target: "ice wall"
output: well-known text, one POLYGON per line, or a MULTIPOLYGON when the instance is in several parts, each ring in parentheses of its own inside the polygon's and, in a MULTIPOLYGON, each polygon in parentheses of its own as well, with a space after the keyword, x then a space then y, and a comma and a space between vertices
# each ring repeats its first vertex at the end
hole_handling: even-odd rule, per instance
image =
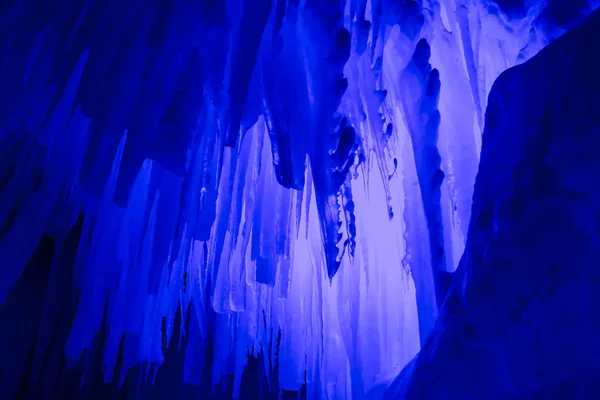
POLYGON ((600 396, 597 380, 600 365, 598 341, 600 315, 598 311, 600 274, 596 266, 600 251, 597 222, 599 193, 595 181, 600 165, 596 150, 600 137, 600 102, 596 93, 600 85, 598 66, 600 62, 600 11, 596 11, 579 26, 561 37, 527 62, 503 73, 496 81, 489 97, 480 166, 476 181, 471 223, 465 252, 436 326, 420 353, 402 372, 388 391, 385 398, 404 399, 591 399, 600 396))
POLYGON ((502 71, 531 57, 578 17, 557 23, 550 4, 533 2, 516 9, 484 0, 431 2, 375 0, 228 0, 127 2, 111 0, 81 2, 18 0, 3 3, 0 17, 0 319, 6 327, 0 346, 0 397, 34 393, 63 379, 60 367, 82 368, 81 388, 98 379, 91 366, 99 362, 103 381, 139 387, 158 379, 175 348, 182 353, 178 379, 238 398, 248 361, 260 360, 260 378, 269 383, 263 392, 298 391, 310 398, 361 398, 378 395, 379 383, 392 378, 416 353, 433 327, 437 313, 436 296, 443 298, 464 247, 487 98, 492 83, 502 71))

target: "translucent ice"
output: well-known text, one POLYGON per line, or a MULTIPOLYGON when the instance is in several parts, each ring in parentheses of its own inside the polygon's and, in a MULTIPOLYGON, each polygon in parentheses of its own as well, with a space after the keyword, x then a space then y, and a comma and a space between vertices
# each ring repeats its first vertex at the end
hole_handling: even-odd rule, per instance
POLYGON ((0 342, 0 398, 36 396, 44 385, 57 385, 56 398, 75 397, 79 390, 97 393, 113 384, 142 397, 154 387, 176 397, 175 381, 186 381, 202 398, 212 392, 231 396, 303 393, 310 399, 366 398, 375 395, 418 352, 431 330, 465 245, 488 92, 501 72, 532 57, 598 4, 576 2, 566 11, 552 2, 524 2, 521 8, 485 0, 398 1, 382 0, 229 0, 130 2, 115 1, 57 2, 24 0, 8 2, 0 13, 0 319, 10 329, 0 342), (63 374, 74 386, 54 384, 63 374))

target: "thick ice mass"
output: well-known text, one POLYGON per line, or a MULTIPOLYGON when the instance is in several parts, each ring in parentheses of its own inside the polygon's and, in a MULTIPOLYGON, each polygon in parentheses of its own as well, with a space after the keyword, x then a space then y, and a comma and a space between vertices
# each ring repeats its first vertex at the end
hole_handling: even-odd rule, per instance
POLYGON ((135 396, 218 395, 228 397, 304 396, 311 399, 375 399, 417 353, 432 330, 465 247, 487 103, 492 84, 504 70, 526 61, 598 5, 581 0, 566 11, 552 1, 492 2, 485 0, 226 0, 127 2, 114 0, 75 2, 16 0, 0 7, 0 320, 5 327, 0 344, 0 398, 36 398, 52 387, 54 399, 118 389, 135 396))
POLYGON ((405 368, 388 391, 385 399, 448 399, 593 399, 600 395, 597 383, 599 314, 597 305, 599 300, 597 260, 599 256, 598 239, 598 190, 594 180, 600 166, 597 153, 600 102, 596 93, 600 83, 598 72, 599 56, 600 11, 596 11, 578 26, 558 39, 527 62, 503 73, 496 81, 489 97, 480 166, 475 185, 471 222, 464 255, 436 326, 417 357, 405 368), (546 79, 534 79, 542 70, 546 79))

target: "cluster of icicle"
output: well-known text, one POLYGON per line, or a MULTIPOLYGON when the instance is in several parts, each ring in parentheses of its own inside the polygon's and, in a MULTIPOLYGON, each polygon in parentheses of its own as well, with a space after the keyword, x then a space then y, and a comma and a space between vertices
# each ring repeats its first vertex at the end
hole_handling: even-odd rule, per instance
MULTIPOLYGON (((128 153, 145 144, 131 134, 160 123, 158 113, 144 115, 147 126, 126 126, 112 146, 91 139, 94 117, 78 106, 80 82, 95 55, 83 50, 57 104, 42 99, 34 113, 50 109, 50 117, 34 129, 2 131, 3 149, 18 145, 24 150, 1 162, 5 179, 0 190, 0 252, 1 268, 0 305, 16 282, 43 234, 55 237, 55 262, 60 259, 61 243, 80 217, 84 220, 74 268, 74 290, 81 294, 66 349, 69 360, 77 361, 88 350, 106 315, 105 380, 124 379, 129 367, 146 362, 153 374, 163 361, 163 342, 176 347, 182 338, 172 336, 177 311, 191 319, 181 323, 187 342, 184 380, 199 384, 202 368, 212 368, 214 384, 233 373, 236 397, 249 353, 277 351, 280 388, 296 391, 305 383, 309 398, 363 398, 381 382, 394 376, 416 354, 436 315, 433 263, 452 272, 464 247, 487 95, 495 78, 504 70, 534 55, 545 43, 545 35, 534 28, 538 7, 520 21, 508 21, 488 0, 446 0, 428 2, 375 0, 227 1, 226 16, 193 32, 202 44, 196 56, 206 83, 200 93, 171 103, 198 117, 187 136, 181 172, 156 150, 148 152, 138 169, 126 167, 128 153), (96 194, 84 184, 98 177, 101 162, 108 178, 96 194), (119 189, 126 170, 136 170, 123 202, 119 189), (204 365, 206 346, 211 337, 215 346, 212 365, 204 365), (115 366, 123 337, 123 367, 115 378, 115 366), (420 191, 432 178, 436 189, 420 191), (204 52, 216 59, 208 64, 204 52)), ((115 104, 149 102, 155 94, 141 91, 142 100, 112 99, 115 104)), ((134 19, 141 32, 152 32, 147 21, 134 19)), ((128 54, 132 63, 145 52, 128 54)), ((157 149, 179 145, 163 141, 157 149)))

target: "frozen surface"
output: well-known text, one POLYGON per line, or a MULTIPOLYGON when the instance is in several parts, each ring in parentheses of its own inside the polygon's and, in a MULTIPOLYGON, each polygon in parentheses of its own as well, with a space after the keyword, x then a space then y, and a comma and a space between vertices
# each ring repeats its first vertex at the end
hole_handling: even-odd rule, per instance
POLYGON ((600 396, 597 381, 600 366, 598 336, 600 332, 600 275, 596 261, 600 256, 598 221, 599 192, 595 180, 600 170, 600 162, 596 150, 600 141, 600 101, 596 93, 600 85, 598 70, 600 59, 600 12, 595 12, 578 27, 560 38, 529 61, 502 74, 494 84, 487 109, 480 168, 476 180, 471 222, 465 252, 436 326, 419 355, 403 371, 388 391, 386 398, 411 399, 591 399, 600 396))
MULTIPOLYGON (((100 396, 178 397, 266 398, 295 395, 312 399, 378 398, 387 384, 418 352, 434 327, 439 302, 445 297, 466 242, 488 95, 495 80, 504 70, 529 59, 598 4, 579 0, 565 7, 555 1, 444 0, 440 1, 342 0, 165 0, 143 1, 101 0, 77 1, 7 0, 0 6, 0 324, 0 398, 34 398, 52 389, 53 398, 100 396)), ((498 123, 514 123, 525 115, 515 105, 498 123)), ((529 80, 531 96, 540 81, 529 80)), ((508 166, 512 155, 496 162, 508 166)))

